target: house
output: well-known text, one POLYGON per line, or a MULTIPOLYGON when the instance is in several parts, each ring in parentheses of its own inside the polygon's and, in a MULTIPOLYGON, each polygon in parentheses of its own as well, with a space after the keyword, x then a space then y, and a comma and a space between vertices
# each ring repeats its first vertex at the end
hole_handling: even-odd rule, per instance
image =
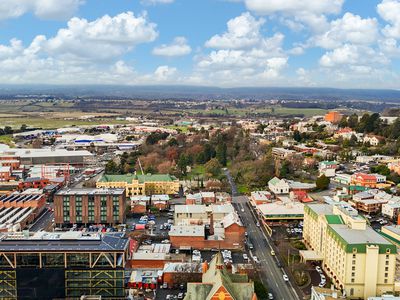
POLYGON ((321 161, 319 164, 319 172, 320 176, 323 175, 324 175, 327 177, 334 177, 335 175, 336 170, 338 167, 338 163, 335 161, 321 161))
POLYGON ((271 192, 272 192, 275 194, 288 194, 289 192, 290 187, 289 185, 285 179, 280 179, 276 177, 274 177, 268 182, 268 186, 271 192))
POLYGON ((363 141, 364 143, 368 143, 372 146, 376 146, 383 142, 384 142, 385 138, 381 136, 373 135, 366 135, 365 137, 364 135, 363 141))
POLYGON ((276 157, 282 159, 286 159, 291 157, 295 155, 297 152, 293 150, 283 148, 275 147, 273 148, 272 149, 272 154, 276 157))
POLYGON ((375 175, 363 173, 356 173, 351 176, 351 182, 352 184, 370 188, 375 188, 377 183, 377 178, 375 175))

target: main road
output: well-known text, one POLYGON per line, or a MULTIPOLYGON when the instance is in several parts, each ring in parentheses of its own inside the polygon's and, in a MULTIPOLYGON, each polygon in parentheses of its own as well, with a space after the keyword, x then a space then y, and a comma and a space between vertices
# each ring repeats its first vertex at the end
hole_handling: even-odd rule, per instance
POLYGON ((250 256, 256 256, 260 262, 257 266, 261 281, 268 286, 270 291, 275 295, 274 299, 285 300, 299 299, 290 282, 284 281, 283 276, 286 273, 283 268, 278 267, 276 257, 271 255, 272 247, 269 240, 262 229, 256 226, 257 221, 249 205, 247 205, 248 199, 244 196, 238 196, 236 186, 228 170, 224 170, 232 189, 232 196, 233 204, 237 210, 243 222, 247 229, 248 237, 250 238, 254 248, 250 253, 250 256))

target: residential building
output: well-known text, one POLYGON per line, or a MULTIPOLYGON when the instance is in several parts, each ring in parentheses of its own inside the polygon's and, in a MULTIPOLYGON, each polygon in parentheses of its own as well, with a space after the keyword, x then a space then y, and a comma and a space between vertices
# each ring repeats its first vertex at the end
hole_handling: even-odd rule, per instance
POLYGON ((96 183, 96 187, 101 188, 121 188, 125 189, 127 197, 139 195, 147 195, 160 194, 175 195, 179 193, 180 184, 178 179, 174 176, 167 174, 150 174, 142 175, 130 174, 125 175, 105 175, 96 183))
POLYGON ((365 137, 364 135, 363 141, 364 143, 368 143, 372 146, 377 146, 385 140, 385 138, 381 136, 373 135, 366 135, 365 137))
POLYGON ((72 189, 66 188, 59 191, 55 194, 54 201, 55 222, 57 225, 80 224, 91 224, 95 223, 112 224, 124 223, 125 219, 126 198, 124 189, 108 189, 104 188, 100 189, 72 189))
POLYGON ((286 159, 291 157, 295 155, 297 152, 293 150, 282 148, 275 147, 273 148, 272 149, 272 154, 276 157, 282 159, 286 159))
POLYGON ((254 283, 248 279, 247 275, 241 274, 236 274, 234 275, 228 272, 224 263, 221 253, 217 253, 207 267, 203 267, 203 271, 202 282, 191 282, 187 284, 187 292, 184 300, 224 299, 228 300, 232 299, 253 300, 257 299, 254 288, 254 283))
POLYGON ((268 182, 268 186, 271 192, 275 194, 288 194, 289 192, 290 187, 286 180, 284 179, 280 179, 276 177, 274 177, 268 182))
POLYGON ((160 211, 165 210, 169 207, 169 203, 170 199, 169 195, 152 195, 151 198, 151 207, 155 208, 160 211))
POLYGON ((11 180, 12 178, 11 171, 11 167, 9 166, 0 166, 0 181, 6 181, 6 182, 11 180))
POLYGON ((124 237, 124 233, 84 233, 80 231, 69 231, 67 232, 60 232, 12 233, 3 234, 0 240, 0 255, 2 262, 0 269, 0 278, 2 285, 0 292, 0 299, 24 299, 27 295, 36 299, 78 299, 83 295, 93 295, 102 296, 102 299, 125 299, 124 274, 125 263, 128 256, 128 248, 129 242, 128 238, 124 237))
POLYGON ((343 116, 342 114, 336 111, 331 111, 327 113, 324 118, 326 120, 324 121, 330 122, 334 124, 335 124, 339 123, 343 116))
POLYGON ((323 175, 324 175, 327 177, 334 177, 336 172, 336 170, 338 167, 338 163, 335 161, 323 161, 319 163, 319 172, 320 176, 323 175))
POLYGON ((356 210, 346 203, 341 202, 335 205, 321 204, 311 204, 306 206, 304 212, 304 218, 303 239, 309 250, 300 252, 303 258, 312 256, 312 260, 321 260, 323 269, 330 278, 335 288, 345 291, 348 299, 365 299, 372 296, 377 296, 394 292, 394 286, 397 250, 395 245, 368 226, 366 220, 358 214, 356 210))
POLYGON ((376 176, 372 174, 360 173, 354 173, 351 178, 351 182, 352 184, 366 187, 371 188, 375 188, 377 184, 377 178, 376 176))

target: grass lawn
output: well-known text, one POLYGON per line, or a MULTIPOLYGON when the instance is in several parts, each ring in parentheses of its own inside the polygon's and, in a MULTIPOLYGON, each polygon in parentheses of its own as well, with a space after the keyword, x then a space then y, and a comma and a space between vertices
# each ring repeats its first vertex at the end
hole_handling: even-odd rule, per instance
POLYGON ((6 144, 10 146, 11 147, 15 146, 14 145, 14 144, 13 140, 12 135, 4 135, 0 136, 0 143, 2 144, 6 144))
POLYGON ((167 129, 178 130, 179 130, 183 133, 189 132, 188 131, 188 127, 186 126, 176 126, 172 125, 170 126, 166 126, 167 129))

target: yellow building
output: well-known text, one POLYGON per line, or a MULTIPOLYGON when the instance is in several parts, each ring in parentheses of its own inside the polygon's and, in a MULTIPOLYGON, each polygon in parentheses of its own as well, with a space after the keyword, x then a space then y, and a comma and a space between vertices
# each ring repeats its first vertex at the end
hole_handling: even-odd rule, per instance
POLYGON ((344 291, 349 299, 366 299, 372 296, 377 296, 394 291, 396 259, 396 246, 387 240, 367 225, 366 221, 356 210, 344 202, 337 205, 317 204, 306 205, 304 213, 304 225, 303 234, 304 242, 311 251, 305 251, 303 257, 313 257, 322 261, 322 267, 336 288, 344 291))
POLYGON ((168 174, 150 174, 142 175, 129 174, 125 175, 104 175, 96 184, 96 188, 125 188, 127 197, 138 195, 147 195, 164 194, 173 195, 178 194, 180 186, 179 181, 176 177, 168 174))

